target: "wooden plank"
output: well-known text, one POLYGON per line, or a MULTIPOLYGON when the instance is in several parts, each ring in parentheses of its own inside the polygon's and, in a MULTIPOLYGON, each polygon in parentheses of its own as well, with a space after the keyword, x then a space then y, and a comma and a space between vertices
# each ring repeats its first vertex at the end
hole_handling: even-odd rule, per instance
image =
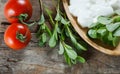
POLYGON ((3 38, 3 34, 0 34, 0 61, 0 74, 3 73, 9 72, 11 74, 45 74, 99 74, 119 74, 120 72, 120 66, 119 61, 120 63, 120 57, 114 57, 106 55, 97 51, 90 47, 89 46, 89 51, 85 53, 87 61, 87 62, 83 64, 79 63, 70 67, 66 64, 63 58, 63 56, 58 55, 58 45, 56 48, 50 49, 48 46, 41 48, 38 46, 38 42, 36 38, 34 32, 32 35, 32 39, 29 45, 24 49, 20 51, 14 51, 7 47, 4 43, 3 38))
MULTIPOLYGON (((120 74, 120 57, 109 56, 95 50, 92 47, 88 46, 89 50, 86 52, 85 53, 85 57, 86 55, 87 62, 84 64, 79 63, 70 67, 65 63, 63 56, 59 55, 58 54, 58 46, 54 48, 49 48, 47 44, 45 47, 39 47, 38 45, 38 41, 36 37, 35 38, 35 33, 32 33, 32 39, 27 47, 20 51, 14 51, 7 47, 4 42, 3 38, 4 34, 2 33, 0 33, 0 74, 120 74)), ((44 4, 55 12, 55 8, 53 5, 53 4, 52 0, 43 0, 44 4)), ((0 0, 0 10, 2 11, 3 9, 3 7, 4 3, 8 0, 0 0)), ((0 17, 1 15, 0 22, 0 23, 2 22, 6 22, 6 21, 1 11, 0 13, 0 17)), ((39 19, 38 15, 41 13, 36 12, 38 13, 34 14, 32 19, 31 20, 35 18, 35 19, 39 19)), ((2 31, 9 25, 0 25, 1 29, 0 30, 2 31), (1 30, 2 28, 3 30, 1 30)), ((36 0, 31 0, 32 4, 36 4, 37 3, 36 0)), ((41 11, 39 10, 35 9, 37 10, 35 11, 41 11)), ((59 0, 55 0, 56 2, 59 0)), ((36 8, 35 6, 34 8, 36 8)))
POLYGON ((56 73, 63 74, 64 72, 64 68, 65 70, 66 66, 63 61, 63 56, 62 58, 59 54, 58 56, 58 47, 54 48, 55 49, 50 49, 48 46, 41 48, 38 46, 38 41, 35 36, 35 34, 32 34, 32 39, 28 46, 24 49, 20 51, 14 51, 9 48, 4 44, 3 35, 4 34, 0 34, 0 40, 1 38, 0 45, 0 61, 1 59, 0 64, 0 74, 3 72, 4 74, 6 70, 8 72, 13 72, 11 73, 10 74, 14 73, 12 74, 37 74, 41 73, 46 74, 52 73, 50 74, 58 74, 56 73))

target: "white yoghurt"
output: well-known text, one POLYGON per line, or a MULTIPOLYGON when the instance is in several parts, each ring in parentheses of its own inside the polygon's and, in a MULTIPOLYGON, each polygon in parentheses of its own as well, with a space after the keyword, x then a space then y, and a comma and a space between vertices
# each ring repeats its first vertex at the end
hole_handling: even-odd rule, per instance
POLYGON ((83 27, 90 27, 90 26, 92 23, 98 21, 95 19, 99 16, 110 16, 114 14, 116 10, 120 10, 120 0, 70 0, 69 10, 73 16, 77 17, 77 20, 79 24, 83 27))

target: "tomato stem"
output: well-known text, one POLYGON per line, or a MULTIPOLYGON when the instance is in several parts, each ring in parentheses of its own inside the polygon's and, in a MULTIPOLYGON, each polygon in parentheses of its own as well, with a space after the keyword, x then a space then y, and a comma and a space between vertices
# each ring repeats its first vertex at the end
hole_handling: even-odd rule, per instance
POLYGON ((19 18, 20 22, 22 20, 23 21, 24 20, 25 22, 26 18, 27 20, 28 14, 20 14, 18 18, 19 18))
POLYGON ((19 20, 21 23, 26 25, 29 26, 29 27, 34 25, 35 23, 36 25, 36 21, 34 21, 34 22, 29 24, 25 22, 23 22, 27 19, 28 15, 29 14, 20 14, 18 18, 19 18, 19 20))
POLYGON ((16 34, 16 38, 21 42, 23 43, 27 40, 26 39, 27 31, 25 35, 21 34, 19 29, 16 34))

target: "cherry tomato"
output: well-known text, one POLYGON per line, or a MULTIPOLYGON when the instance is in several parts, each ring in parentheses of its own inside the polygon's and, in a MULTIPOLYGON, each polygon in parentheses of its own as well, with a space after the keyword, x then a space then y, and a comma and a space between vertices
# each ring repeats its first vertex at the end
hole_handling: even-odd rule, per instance
POLYGON ((9 25, 5 32, 4 36, 4 40, 7 45, 14 50, 20 50, 27 46, 31 39, 31 34, 29 29, 26 25, 19 23, 14 23, 10 25, 9 25))
POLYGON ((7 19, 10 23, 14 23, 19 22, 18 18, 20 15, 21 14, 27 14, 28 16, 25 21, 29 20, 31 18, 32 14, 32 6, 29 0, 8 0, 8 1, 5 5, 4 10, 4 14, 7 19))

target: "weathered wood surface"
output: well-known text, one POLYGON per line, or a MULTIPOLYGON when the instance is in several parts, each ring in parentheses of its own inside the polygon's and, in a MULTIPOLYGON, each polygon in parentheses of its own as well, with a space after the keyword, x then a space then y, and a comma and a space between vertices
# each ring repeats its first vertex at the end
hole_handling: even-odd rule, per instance
MULTIPOLYGON (((21 51, 13 51, 5 45, 3 38, 3 30, 4 32, 6 27, 5 25, 0 25, 0 30, 2 33, 0 33, 0 74, 120 74, 120 56, 116 57, 114 56, 109 56, 97 51, 91 47, 89 45, 89 51, 85 53, 87 61, 85 64, 81 64, 79 63, 75 65, 73 67, 69 67, 67 64, 66 65, 62 56, 58 55, 58 47, 54 48, 55 49, 50 49, 48 46, 41 48, 37 45, 37 40, 35 36, 35 33, 32 33, 32 39, 28 47, 21 51)), ((31 20, 35 19, 39 19, 39 15, 40 15, 39 11, 41 10, 35 8, 39 8, 37 0, 31 0, 32 4, 33 4, 34 12, 33 16, 31 20)), ((1 9, 0 16, 0 23, 5 22, 6 22, 6 20, 3 15, 3 9, 4 5, 7 0, 0 0, 0 11, 1 9)), ((45 5, 54 10, 54 8, 52 4, 52 0, 43 0, 45 5)))

